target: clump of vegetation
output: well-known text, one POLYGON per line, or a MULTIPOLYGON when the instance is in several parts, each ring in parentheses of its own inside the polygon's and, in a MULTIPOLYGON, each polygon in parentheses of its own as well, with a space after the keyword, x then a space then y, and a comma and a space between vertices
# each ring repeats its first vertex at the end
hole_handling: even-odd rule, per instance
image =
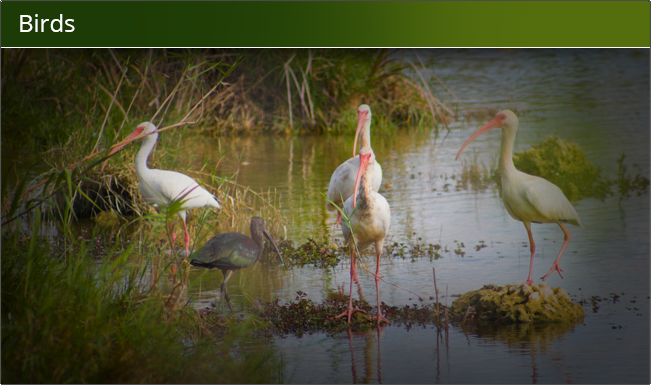
POLYGON ((586 197, 595 197, 599 199, 603 199, 611 195, 610 187, 613 182, 602 179, 599 168, 586 161, 583 150, 576 143, 568 142, 554 136, 550 136, 541 143, 523 152, 515 153, 513 159, 516 168, 523 172, 541 177, 558 186, 570 201, 576 201, 586 197))
POLYGON ((419 242, 411 245, 407 245, 404 243, 393 242, 386 245, 387 254, 391 257, 404 259, 409 258, 413 260, 418 257, 429 257, 430 261, 438 259, 442 257, 439 252, 441 249, 441 245, 437 244, 422 244, 419 242))
POLYGON ((312 264, 316 267, 327 268, 337 266, 341 259, 341 249, 334 247, 328 243, 326 238, 320 243, 309 237, 307 242, 295 248, 292 240, 281 240, 278 244, 280 250, 285 257, 292 265, 303 266, 308 264, 312 264))
MULTIPOLYGON (((330 335, 345 331, 350 328, 356 331, 372 329, 378 327, 374 315, 377 309, 366 301, 362 299, 353 299, 353 307, 364 310, 366 314, 354 313, 349 325, 344 318, 334 318, 347 310, 348 298, 341 291, 338 298, 326 299, 320 303, 316 303, 307 297, 305 293, 299 291, 294 300, 282 305, 279 299, 264 304, 257 310, 251 310, 269 323, 269 331, 275 334, 282 335, 292 334, 300 337, 307 333, 325 332, 330 335)), ((436 326, 438 320, 442 319, 446 313, 445 306, 439 305, 440 317, 436 318, 436 309, 430 304, 425 304, 399 307, 391 306, 381 303, 382 313, 393 325, 404 326, 409 329, 415 326, 423 327, 436 326)))
POLYGON ((451 315, 456 321, 484 322, 524 323, 533 322, 560 322, 577 319, 585 314, 582 305, 574 304, 563 288, 551 288, 546 284, 535 285, 513 284, 503 286, 485 285, 482 289, 468 292, 453 302, 451 309, 451 315))
MULTIPOLYGON (((435 96, 434 86, 440 82, 425 71, 426 67, 416 52, 418 65, 404 60, 404 56, 393 50, 301 49, 279 50, 248 50, 243 62, 234 75, 233 86, 224 97, 225 102, 216 115, 217 129, 221 131, 268 130, 283 132, 352 132, 355 127, 357 107, 364 102, 373 108, 375 130, 388 130, 400 127, 436 127, 441 123, 446 124, 456 113, 435 96)), ((449 92, 441 88, 443 94, 449 92)))
MULTIPOLYGON (((290 240, 282 240, 277 243, 285 259, 289 261, 293 266, 300 266, 311 265, 322 268, 328 268, 336 266, 345 258, 349 255, 349 248, 347 244, 342 243, 330 244, 326 238, 320 242, 316 241, 308 237, 308 241, 296 247, 294 246, 294 242, 290 240)), ((409 258, 413 261, 417 258, 421 258, 428 257, 430 261, 438 259, 443 256, 439 253, 442 249, 441 245, 437 244, 428 244, 417 242, 413 244, 406 244, 402 242, 390 242, 385 245, 385 255, 391 258, 396 258, 405 259, 409 258)), ((274 251, 267 246, 266 250, 271 253, 274 251)))

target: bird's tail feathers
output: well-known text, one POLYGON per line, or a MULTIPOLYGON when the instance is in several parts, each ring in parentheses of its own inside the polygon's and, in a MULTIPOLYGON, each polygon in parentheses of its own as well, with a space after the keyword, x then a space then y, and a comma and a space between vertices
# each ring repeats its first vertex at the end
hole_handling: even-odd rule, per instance
POLYGON ((216 208, 217 209, 221 209, 221 206, 219 202, 216 197, 212 196, 212 200, 210 201, 209 201, 211 206, 216 208))
POLYGON ((208 263, 207 263, 194 259, 193 258, 190 262, 191 265, 193 266, 206 268, 211 269, 215 267, 208 263))

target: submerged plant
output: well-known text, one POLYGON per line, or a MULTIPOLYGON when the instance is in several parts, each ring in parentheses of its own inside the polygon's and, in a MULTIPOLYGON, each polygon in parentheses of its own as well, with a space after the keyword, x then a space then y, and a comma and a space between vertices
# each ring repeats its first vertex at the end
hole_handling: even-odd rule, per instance
POLYGON ((626 165, 624 165, 625 154, 624 154, 617 160, 618 166, 618 170, 616 183, 620 194, 620 199, 631 197, 631 193, 636 192, 637 196, 640 196, 647 193, 650 183, 649 179, 639 174, 634 177, 626 173, 627 169, 626 165))

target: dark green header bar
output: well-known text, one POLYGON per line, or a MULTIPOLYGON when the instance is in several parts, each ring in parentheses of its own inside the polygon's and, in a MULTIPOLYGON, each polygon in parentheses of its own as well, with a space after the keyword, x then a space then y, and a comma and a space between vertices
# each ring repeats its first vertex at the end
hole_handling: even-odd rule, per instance
POLYGON ((138 2, 2 2, 1 44, 5 47, 544 47, 650 47, 650 3, 646 1, 579 1, 573 2, 477 1, 445 2, 196 2, 156 1, 138 2))

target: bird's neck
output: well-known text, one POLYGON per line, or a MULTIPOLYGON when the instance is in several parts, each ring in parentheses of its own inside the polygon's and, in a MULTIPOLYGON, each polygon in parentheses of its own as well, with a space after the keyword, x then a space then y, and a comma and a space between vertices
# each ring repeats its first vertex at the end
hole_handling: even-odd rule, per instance
POLYGON ((502 136, 501 147, 500 164, 500 168, 502 173, 502 177, 507 177, 511 175, 517 171, 514 165, 512 157, 513 150, 513 146, 515 141, 515 130, 503 130, 502 136))
POLYGON ((360 150, 365 147, 371 147, 370 130, 370 121, 368 121, 364 123, 360 136, 360 150))
POLYGON ((135 167, 137 175, 141 177, 149 171, 147 164, 148 158, 153 149, 159 135, 155 133, 144 138, 140 149, 137 155, 135 161, 135 167))
POLYGON ((372 184, 372 172, 376 161, 372 160, 362 176, 360 183, 360 187, 358 193, 357 200, 357 204, 360 205, 360 209, 364 209, 369 206, 372 202, 372 191, 373 193, 372 184))
POLYGON ((265 243, 264 235, 262 232, 256 231, 256 229, 251 228, 251 237, 257 246, 259 251, 256 258, 256 262, 260 260, 264 251, 265 243))

